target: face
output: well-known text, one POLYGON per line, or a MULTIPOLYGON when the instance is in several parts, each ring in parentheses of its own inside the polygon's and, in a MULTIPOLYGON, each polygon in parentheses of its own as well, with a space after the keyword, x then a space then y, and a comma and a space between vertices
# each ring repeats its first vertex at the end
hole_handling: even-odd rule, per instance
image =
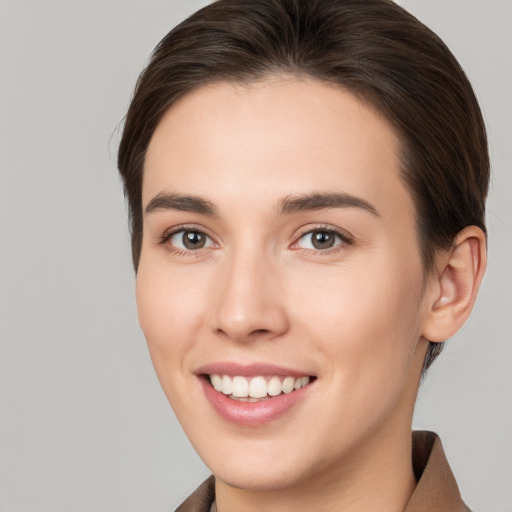
POLYGON ((144 221, 142 250, 137 279, 137 301, 140 321, 159 380, 181 424, 203 460, 220 480, 241 488, 264 489, 289 488, 373 460, 399 438, 409 439, 411 418, 426 344, 421 335, 425 306, 424 279, 415 226, 413 200, 399 177, 398 139, 384 118, 347 92, 312 80, 271 79, 250 85, 218 84, 203 87, 183 98, 168 111, 154 133, 146 157, 143 186, 144 221))

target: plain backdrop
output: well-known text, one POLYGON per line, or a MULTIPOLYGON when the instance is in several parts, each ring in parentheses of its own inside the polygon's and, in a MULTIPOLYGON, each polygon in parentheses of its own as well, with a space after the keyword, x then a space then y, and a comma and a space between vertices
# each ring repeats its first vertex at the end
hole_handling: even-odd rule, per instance
MULTIPOLYGON (((153 47, 178 21, 207 2, 196 0, 0 0, 0 512, 170 511, 208 475, 173 416, 155 376, 136 316, 125 206, 115 164, 119 130, 136 79, 153 47)), ((457 56, 472 81, 487 121, 494 172, 488 208, 489 240, 489 268, 472 319, 451 342, 421 388, 414 425, 439 432, 465 500, 477 512, 512 512, 512 347, 510 329, 512 297, 512 30, 512 0, 404 0, 400 3, 437 32, 457 56)))

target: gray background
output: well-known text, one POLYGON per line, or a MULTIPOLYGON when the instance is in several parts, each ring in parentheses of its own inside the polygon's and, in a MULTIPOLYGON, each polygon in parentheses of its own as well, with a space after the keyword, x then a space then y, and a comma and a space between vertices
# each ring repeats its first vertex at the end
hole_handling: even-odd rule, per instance
MULTIPOLYGON (((159 387, 137 321, 124 204, 114 162, 119 136, 116 127, 125 113, 136 77, 153 47, 176 22, 207 2, 198 0, 80 1, 0 0, 0 512, 139 511, 170 511, 208 474, 186 440, 159 387)), ((512 512, 512 371, 512 346, 509 324, 512 300, 512 181, 511 177, 512 113, 512 0, 402 0, 402 4, 442 36, 461 62, 477 91, 488 126, 494 173, 488 210, 490 266, 472 319, 453 340, 421 388, 414 425, 439 431, 466 501, 478 512, 512 512)))

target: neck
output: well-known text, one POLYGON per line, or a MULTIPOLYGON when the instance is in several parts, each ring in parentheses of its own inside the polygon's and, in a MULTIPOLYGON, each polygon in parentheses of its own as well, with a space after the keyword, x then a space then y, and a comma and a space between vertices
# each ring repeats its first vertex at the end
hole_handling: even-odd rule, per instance
POLYGON ((302 480, 292 487, 267 490, 238 489, 218 480, 216 482, 216 497, 218 512, 252 512, 270 509, 274 512, 293 512, 314 510, 320 512, 339 510, 346 512, 394 512, 405 509, 416 485, 411 456, 412 444, 410 427, 406 429, 395 429, 378 435, 362 443, 363 447, 346 456, 336 467, 329 467, 311 477, 302 480))

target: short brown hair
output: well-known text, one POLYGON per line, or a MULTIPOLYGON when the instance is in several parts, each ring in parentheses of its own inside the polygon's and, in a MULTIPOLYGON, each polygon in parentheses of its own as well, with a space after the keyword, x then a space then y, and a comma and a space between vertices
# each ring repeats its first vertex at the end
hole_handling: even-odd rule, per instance
MULTIPOLYGON (((273 75, 304 76, 337 85, 351 92, 383 114, 395 129, 401 142, 402 177, 414 199, 419 243, 426 273, 431 272, 436 250, 450 247, 457 233, 469 225, 476 225, 485 232, 485 206, 489 177, 489 161, 485 128, 479 106, 469 81, 451 52, 437 36, 413 16, 390 0, 217 0, 197 12, 173 29, 157 46, 148 65, 139 78, 126 118, 118 156, 118 165, 129 207, 133 263, 137 270, 142 242, 142 183, 145 154, 152 136, 162 116, 180 97, 208 83, 223 81, 247 83, 273 75)), ((443 346, 438 343, 430 343, 425 362, 426 369, 436 357, 443 346)))

